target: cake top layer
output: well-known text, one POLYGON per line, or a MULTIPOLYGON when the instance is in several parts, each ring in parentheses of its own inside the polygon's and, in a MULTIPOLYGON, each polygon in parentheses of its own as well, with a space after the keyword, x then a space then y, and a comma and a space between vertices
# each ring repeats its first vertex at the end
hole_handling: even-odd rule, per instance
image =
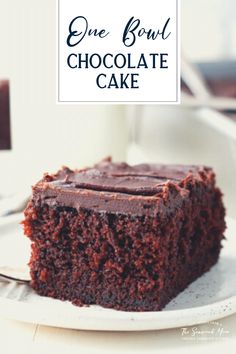
POLYGON ((82 207, 104 212, 108 211, 118 213, 131 213, 140 215, 160 212, 168 202, 168 206, 170 210, 181 204, 184 199, 188 197, 189 191, 186 187, 185 182, 190 179, 193 180, 206 179, 207 175, 211 180, 213 173, 210 168, 199 166, 148 164, 143 164, 132 166, 125 163, 113 163, 109 160, 105 160, 91 168, 87 168, 73 171, 66 167, 63 168, 54 175, 45 175, 43 180, 38 183, 34 188, 34 193, 38 194, 47 201, 48 204, 69 206, 78 208, 82 207))
POLYGON ((80 170, 73 171, 66 167, 65 167, 56 174, 51 176, 52 181, 48 181, 48 177, 46 177, 46 183, 50 185, 54 188, 86 189, 99 191, 110 192, 125 193, 133 195, 153 196, 160 192, 165 184, 171 181, 177 184, 187 177, 190 173, 195 174, 201 169, 196 166, 172 165, 150 164, 142 164, 131 166, 125 163, 114 163, 105 161, 96 165, 92 168, 88 168, 80 170))

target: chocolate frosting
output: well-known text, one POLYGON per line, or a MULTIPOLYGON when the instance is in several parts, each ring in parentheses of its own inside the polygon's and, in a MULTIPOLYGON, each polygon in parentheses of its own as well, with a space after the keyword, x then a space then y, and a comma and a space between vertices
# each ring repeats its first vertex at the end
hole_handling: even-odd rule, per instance
POLYGON ((151 215, 163 212, 171 213, 176 208, 182 205, 183 201, 189 196, 189 191, 186 185, 187 181, 197 179, 203 179, 213 174, 211 169, 199 166, 148 164, 143 164, 132 166, 125 163, 113 163, 109 160, 105 160, 91 168, 87 168, 73 171, 66 167, 64 167, 54 175, 50 175, 46 174, 43 179, 33 189, 33 198, 35 202, 41 202, 46 203, 51 206, 69 206, 77 209, 81 208, 92 209, 99 212, 126 213, 137 215, 151 215))

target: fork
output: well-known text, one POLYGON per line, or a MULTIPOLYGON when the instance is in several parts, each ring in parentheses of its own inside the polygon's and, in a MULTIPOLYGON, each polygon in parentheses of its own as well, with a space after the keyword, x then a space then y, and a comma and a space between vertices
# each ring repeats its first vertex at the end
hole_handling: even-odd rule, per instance
POLYGON ((1 196, 0 201, 0 217, 4 217, 21 211, 24 209, 28 201, 29 197, 27 193, 21 192, 22 193, 18 193, 12 196, 4 197, 1 196))
POLYGON ((30 282, 30 276, 29 272, 27 268, 13 268, 2 266, 0 266, 0 281, 13 282, 19 283, 20 284, 24 283, 25 284, 30 282))

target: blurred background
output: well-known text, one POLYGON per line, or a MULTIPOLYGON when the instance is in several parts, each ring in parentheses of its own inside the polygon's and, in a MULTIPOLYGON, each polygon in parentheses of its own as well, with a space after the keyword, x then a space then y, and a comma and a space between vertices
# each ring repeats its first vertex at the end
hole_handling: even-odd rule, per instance
MULTIPOLYGON (((145 162, 188 163, 195 163, 211 165, 216 169, 218 183, 224 192, 228 213, 236 218, 236 178, 236 121, 233 108, 220 100, 220 96, 236 98, 236 0, 182 0, 182 50, 187 66, 184 90, 187 95, 180 106, 136 105, 56 105, 56 2, 45 0, 38 1, 24 0, 0 0, 0 82, 0 97, 4 95, 5 99, 0 100, 0 197, 13 196, 17 193, 30 194, 30 186, 40 179, 44 172, 54 172, 64 164, 73 168, 92 164, 110 154, 114 160, 125 160, 131 163, 145 162), (216 96, 218 95, 216 106, 208 104, 210 99, 199 85, 199 81, 193 76, 202 73, 204 81, 216 96), (225 106, 219 108, 219 101, 225 106), (192 90, 197 84, 196 92, 192 90), (10 131, 11 137, 5 134, 10 131)), ((118 2, 113 6, 119 6, 118 2)))

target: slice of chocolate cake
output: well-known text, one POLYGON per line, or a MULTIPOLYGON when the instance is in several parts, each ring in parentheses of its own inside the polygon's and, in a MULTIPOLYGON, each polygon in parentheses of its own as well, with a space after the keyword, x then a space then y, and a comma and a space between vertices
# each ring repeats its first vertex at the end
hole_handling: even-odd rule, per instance
POLYGON ((11 141, 10 122, 10 104, 9 81, 7 80, 0 80, 0 150, 7 150, 11 149, 11 141))
POLYGON ((32 281, 31 285, 38 294, 71 301, 76 305, 94 304, 117 309, 133 311, 149 311, 160 310, 175 296, 217 262, 225 229, 224 214, 221 191, 215 186, 215 176, 211 168, 198 166, 164 165, 145 164, 130 166, 125 163, 113 163, 107 160, 93 167, 74 171, 64 168, 54 175, 46 174, 43 179, 33 187, 33 196, 25 211, 24 232, 32 241, 32 253, 30 263, 32 281))

